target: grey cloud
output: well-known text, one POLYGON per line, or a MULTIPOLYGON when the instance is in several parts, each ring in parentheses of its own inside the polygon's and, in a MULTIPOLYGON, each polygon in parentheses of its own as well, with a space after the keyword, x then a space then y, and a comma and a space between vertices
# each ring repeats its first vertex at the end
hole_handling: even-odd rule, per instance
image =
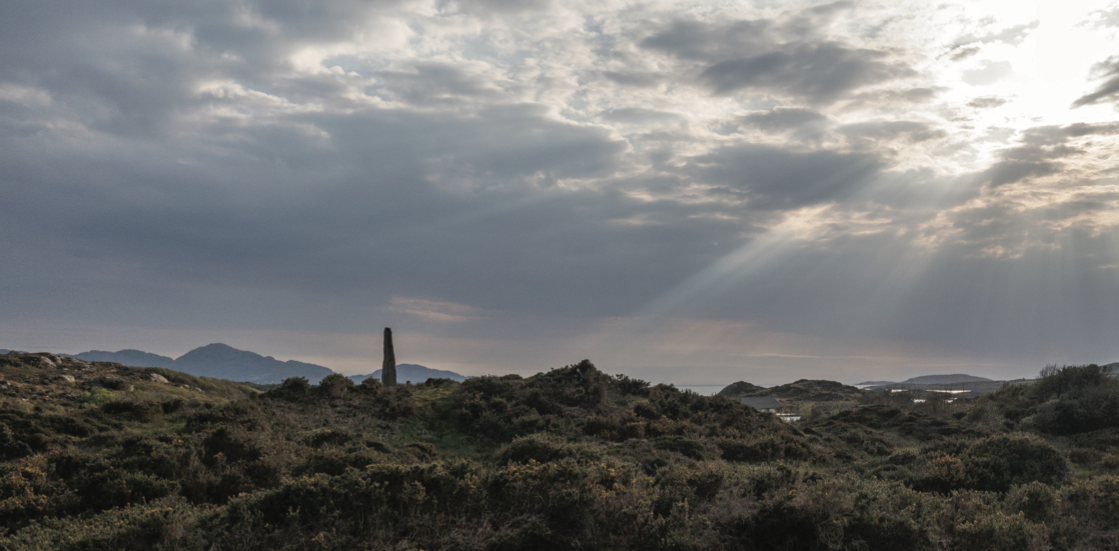
POLYGON ((878 156, 866 154, 843 154, 826 151, 796 152, 760 145, 744 144, 739 146, 726 147, 692 159, 686 170, 701 181, 715 186, 717 191, 746 199, 750 208, 763 210, 776 209, 793 209, 804 206, 841 200, 857 190, 884 168, 878 156))
POLYGON ((1012 160, 1007 160, 996 163, 983 173, 985 180, 989 182, 991 186, 1000 186, 1005 184, 1018 182, 1028 178, 1046 176, 1057 173, 1062 166, 1062 164, 1046 161, 1012 160))
POLYGON ((980 49, 978 46, 958 46, 943 55, 949 55, 949 59, 952 61, 960 61, 979 53, 980 49))
POLYGON ((978 109, 986 109, 995 108, 1006 104, 1010 100, 993 96, 988 96, 984 97, 979 97, 970 101, 965 105, 978 109))
POLYGON ((1107 136, 1119 134, 1119 123, 1092 124, 1078 123, 1064 127, 1050 126, 1032 128, 1024 132, 1020 145, 1001 150, 998 154, 999 160, 980 174, 980 180, 994 187, 1022 181, 1031 178, 1047 176, 1060 172, 1064 166, 1063 160, 1076 157, 1084 153, 1081 148, 1069 144, 1071 139, 1091 135, 1107 136))
POLYGON ((756 111, 738 118, 740 125, 756 128, 768 132, 780 132, 798 129, 807 126, 824 126, 828 121, 828 117, 818 112, 807 108, 785 107, 777 107, 768 111, 756 111))
POLYGON ((549 0, 465 0, 449 1, 443 0, 438 3, 443 6, 448 6, 454 4, 461 6, 462 10, 473 13, 482 12, 507 13, 517 13, 529 11, 537 11, 546 9, 553 3, 549 0))
POLYGON ((1119 99, 1119 56, 1113 56, 1102 62, 1096 64, 1093 68, 1093 75, 1106 80, 1094 91, 1079 98, 1073 102, 1071 108, 1075 108, 1119 99))
POLYGON ((610 80, 622 85, 645 88, 650 88, 658 86, 664 78, 663 75, 649 72, 627 71, 607 71, 602 74, 610 80))
POLYGON ((835 43, 824 43, 812 45, 802 45, 750 57, 719 62, 704 70, 701 77, 717 94, 729 94, 745 89, 754 89, 787 94, 817 103, 830 103, 852 91, 865 86, 914 75, 914 71, 903 64, 884 62, 885 54, 872 50, 847 48, 835 43))
POLYGON ((48 207, 61 222, 28 242, 42 244, 45 234, 95 256, 130 265, 157 281, 176 280, 189 285, 235 285, 239 280, 304 294, 348 295, 355 292, 432 294, 504 308, 522 299, 558 308, 583 286, 595 286, 594 263, 611 264, 600 254, 599 233, 607 219, 623 216, 624 198, 614 197, 606 205, 597 193, 544 193, 522 183, 540 172, 553 180, 609 175, 624 144, 611 140, 603 130, 550 121, 538 106, 515 106, 484 111, 475 117, 440 114, 370 113, 345 116, 306 115, 332 136, 333 147, 321 148, 293 133, 286 141, 277 139, 275 128, 241 128, 233 150, 216 156, 199 149, 140 153, 132 158, 59 158, 7 142, 2 159, 8 188, 16 174, 23 175, 0 209, 6 225, 22 226, 32 214, 48 207), (308 147, 317 148, 307 164, 273 164, 308 147), (526 296, 544 283, 555 286, 548 300, 526 296), (178 156, 202 160, 206 170, 176 163, 178 156), (566 267, 579 270, 585 278, 565 274, 566 267))
POLYGON ((725 59, 734 55, 738 52, 766 49, 782 40, 780 30, 774 22, 767 20, 741 21, 727 24, 714 24, 691 20, 676 20, 666 29, 645 39, 640 43, 643 47, 666 52, 685 59, 704 61, 711 61, 725 59))
POLYGON ((859 94, 855 98, 861 101, 877 101, 886 104, 894 103, 907 104, 917 104, 929 102, 935 99, 941 89, 924 87, 915 87, 906 89, 877 91, 870 93, 859 94))
POLYGON ((850 138, 879 141, 887 141, 902 140, 913 143, 946 137, 946 132, 941 129, 935 128, 927 123, 912 121, 870 121, 845 125, 838 128, 838 132, 842 133, 850 138))
POLYGON ((91 128, 115 134, 152 136, 169 131, 169 120, 199 107, 206 102, 195 95, 200 81, 235 81, 247 87, 267 86, 272 94, 285 95, 287 80, 273 78, 288 69, 289 55, 305 45, 347 40, 363 21, 376 11, 393 7, 394 2, 369 3, 341 1, 310 5, 297 2, 230 3, 205 0, 188 4, 168 2, 117 2, 77 6, 21 3, 17 17, 5 17, 0 25, 0 47, 7 53, 0 62, 0 73, 4 82, 45 89, 67 114, 91 128))
MULTIPOLYGON (((804 23, 810 19, 792 17, 785 21, 757 20, 739 21, 726 24, 714 24, 695 21, 676 21, 666 29, 647 38, 640 44, 644 47, 669 53, 682 59, 706 62, 708 66, 699 74, 699 82, 717 94, 729 94, 748 89, 799 98, 814 104, 831 103, 860 88, 916 75, 914 70, 903 63, 889 61, 886 53, 863 48, 853 48, 836 41, 813 36, 817 25, 804 23)), ((819 15, 829 15, 846 4, 837 4, 821 11, 819 15)))
POLYGON ((850 1, 841 0, 833 2, 810 7, 792 15, 781 23, 781 31, 787 36, 802 38, 813 36, 822 28, 833 21, 843 12, 854 8, 856 4, 850 1))
POLYGON ((458 103, 467 98, 482 98, 493 99, 501 95, 501 90, 488 84, 488 80, 468 73, 459 67, 444 63, 418 63, 413 66, 414 72, 394 71, 383 71, 376 73, 378 79, 392 96, 418 106, 425 106, 458 103))
POLYGON ((612 109, 602 114, 603 118, 610 121, 629 123, 677 123, 687 120, 681 114, 642 108, 630 107, 632 108, 626 108, 612 109))
POLYGON ((872 91, 856 93, 850 96, 850 101, 844 106, 853 109, 859 107, 872 107, 877 109, 886 108, 905 109, 934 100, 943 88, 916 87, 914 88, 890 89, 876 89, 872 91))

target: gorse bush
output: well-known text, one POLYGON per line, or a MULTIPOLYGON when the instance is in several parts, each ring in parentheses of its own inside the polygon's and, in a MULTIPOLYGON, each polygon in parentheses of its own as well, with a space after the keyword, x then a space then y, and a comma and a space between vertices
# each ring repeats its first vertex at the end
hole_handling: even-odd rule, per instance
POLYGON ((114 390, 114 399, 56 413, 0 410, 0 549, 194 549, 324 550, 393 549, 515 550, 590 549, 838 550, 843 549, 1104 549, 1119 543, 1119 479, 1104 466, 1104 458, 1119 457, 1119 430, 1107 428, 1056 438, 1040 418, 1049 403, 1083 399, 1081 379, 1108 390, 1089 374, 1061 375, 1074 383, 1051 385, 1058 390, 1006 389, 981 402, 984 421, 971 421, 971 411, 908 410, 889 404, 873 405, 791 424, 723 397, 707 397, 622 376, 608 376, 586 361, 531 376, 480 377, 461 383, 445 380, 387 388, 372 378, 355 385, 343 376, 329 376, 316 386, 298 377, 261 393, 202 379, 173 383, 245 395, 222 402, 180 387, 143 387, 143 379, 126 379, 140 390, 114 390), (1025 431, 1004 431, 1005 422, 1025 431), (1015 421, 1004 413, 1023 411, 1015 421))
POLYGON ((962 489, 971 489, 994 492, 1007 492, 1012 486, 1034 482, 1055 485, 1064 482, 1069 475, 1068 463, 1062 454, 1048 442, 1030 435, 1018 433, 997 435, 972 442, 953 441, 934 444, 925 450, 927 460, 923 463, 920 473, 913 483, 914 488, 925 491, 934 491, 944 493, 962 489))

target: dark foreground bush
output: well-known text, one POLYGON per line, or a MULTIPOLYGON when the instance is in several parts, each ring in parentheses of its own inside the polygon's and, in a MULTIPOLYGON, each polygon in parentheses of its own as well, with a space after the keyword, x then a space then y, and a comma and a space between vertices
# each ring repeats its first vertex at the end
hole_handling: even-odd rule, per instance
POLYGON ((1050 485, 1059 485, 1069 477, 1069 466, 1063 455, 1050 444, 1035 436, 1021 433, 998 435, 980 440, 973 444, 953 442, 930 447, 926 450, 927 458, 918 477, 913 483, 914 489, 945 493, 961 489, 970 489, 995 492, 1007 492, 1012 486, 1034 482, 1050 485))

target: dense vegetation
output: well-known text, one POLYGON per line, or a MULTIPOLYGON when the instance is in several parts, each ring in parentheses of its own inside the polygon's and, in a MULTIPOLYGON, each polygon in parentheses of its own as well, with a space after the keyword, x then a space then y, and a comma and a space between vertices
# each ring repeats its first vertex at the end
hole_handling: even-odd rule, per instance
POLYGON ((295 378, 263 393, 244 385, 108 364, 41 361, 42 355, 0 355, 4 404, 0 414, 0 544, 4 549, 511 549, 1095 549, 1119 547, 1119 427, 1117 382, 1095 366, 1047 369, 1035 385, 1011 387, 968 403, 931 400, 916 405, 903 396, 876 395, 862 406, 789 424, 724 397, 705 397, 582 366, 587 375, 577 383, 572 365, 525 378, 514 375, 384 388, 372 378, 358 385, 338 374, 314 386, 295 378))

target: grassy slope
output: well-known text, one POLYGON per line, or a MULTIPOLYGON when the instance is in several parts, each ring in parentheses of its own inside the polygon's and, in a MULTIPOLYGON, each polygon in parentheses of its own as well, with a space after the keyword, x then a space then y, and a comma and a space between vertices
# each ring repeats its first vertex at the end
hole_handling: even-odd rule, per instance
POLYGON ((19 396, 8 396, 0 416, 0 515, 5 549, 757 549, 1093 549, 1119 543, 1113 520, 1119 508, 1115 427, 1084 433, 1039 432, 1037 422, 1052 428, 1045 404, 1061 399, 1014 388, 972 405, 881 403, 791 425, 721 397, 705 397, 590 370, 584 384, 575 384, 571 366, 524 379, 513 375, 385 389, 372 380, 357 386, 337 375, 314 387, 294 379, 264 394, 243 385, 161 372, 171 384, 145 382, 151 373, 108 364, 83 365, 75 385, 56 382, 60 367, 43 367, 36 358, 5 356, 2 374, 19 396), (97 383, 124 387, 97 404, 97 383))

